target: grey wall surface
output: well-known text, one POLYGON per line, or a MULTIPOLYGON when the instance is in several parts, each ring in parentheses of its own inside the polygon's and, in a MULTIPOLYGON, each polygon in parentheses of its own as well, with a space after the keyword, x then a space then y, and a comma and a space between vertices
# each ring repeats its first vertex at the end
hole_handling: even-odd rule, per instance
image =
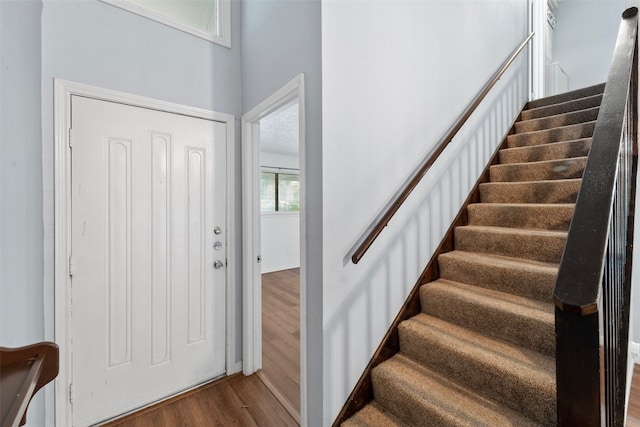
MULTIPOLYGON (((40 117, 41 113, 40 88, 41 68, 40 49, 41 39, 40 26, 42 2, 38 0, 1 0, 0 5, 0 346, 16 347, 43 340, 43 244, 42 201, 42 146, 40 117)), ((43 426, 44 402, 41 392, 30 405, 28 426, 43 426)))
POLYGON ((569 89, 572 90, 604 82, 607 77, 622 13, 625 8, 624 0, 565 0, 560 2, 556 11, 557 26, 554 32, 554 61, 558 61, 569 76, 569 89))
POLYGON ((247 112, 271 95, 301 72, 305 74, 306 146, 306 161, 304 165, 307 179, 305 196, 307 212, 302 220, 306 221, 307 263, 306 279, 307 293, 307 365, 308 377, 307 390, 308 412, 307 421, 309 426, 322 425, 322 288, 323 284, 322 261, 322 158, 321 43, 321 5, 319 0, 282 1, 278 0, 250 0, 242 2, 242 32, 241 36, 242 66, 242 102, 243 112, 247 112))

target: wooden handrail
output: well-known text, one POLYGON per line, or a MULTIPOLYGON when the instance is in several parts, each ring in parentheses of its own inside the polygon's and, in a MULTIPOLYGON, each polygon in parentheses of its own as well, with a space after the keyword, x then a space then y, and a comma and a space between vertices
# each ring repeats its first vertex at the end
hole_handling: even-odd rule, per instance
POLYGON ((486 83, 444 135, 438 142, 435 149, 425 158, 409 177, 374 221, 355 245, 351 259, 354 264, 358 263, 388 223, 421 180, 472 114, 490 90, 497 82, 532 38, 535 33, 532 32, 512 53, 486 83))
POLYGON ((606 257, 607 239, 615 185, 617 160, 620 152, 620 141, 624 128, 630 84, 633 71, 633 55, 636 44, 638 23, 637 8, 633 7, 625 11, 618 36, 611 66, 593 135, 592 144, 583 175, 581 187, 576 201, 574 217, 571 224, 553 295, 555 305, 561 310, 582 315, 588 315, 597 311, 597 303, 601 285, 603 261, 606 257))
POLYGON ((625 413, 630 301, 637 169, 638 9, 632 6, 623 13, 612 61, 592 139, 591 145, 558 273, 553 293, 555 311, 557 426, 612 427, 623 426, 625 413))

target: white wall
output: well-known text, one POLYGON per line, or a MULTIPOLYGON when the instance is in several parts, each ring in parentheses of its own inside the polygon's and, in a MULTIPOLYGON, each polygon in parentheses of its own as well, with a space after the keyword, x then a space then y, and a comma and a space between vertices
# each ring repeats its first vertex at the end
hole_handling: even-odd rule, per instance
POLYGON ((408 165, 414 165, 433 148, 434 144, 501 63, 527 35, 527 3, 519 0, 391 1, 366 2, 326 0, 322 10, 323 110, 324 336, 324 425, 329 425, 334 419, 399 309, 488 160, 522 106, 527 94, 526 55, 522 56, 496 86, 487 100, 397 215, 358 265, 348 262, 349 250, 410 172, 408 165))
POLYGON ((261 254, 262 258, 261 265, 262 273, 266 273, 300 267, 300 217, 299 213, 263 213, 261 216, 261 254))
POLYGON ((606 81, 612 57, 622 12, 625 8, 625 0, 564 0, 559 3, 555 13, 557 24, 554 34, 554 60, 559 62, 569 76, 569 90, 577 89, 606 81))
POLYGON ((271 0, 248 0, 242 2, 242 111, 247 112, 271 95, 300 73, 305 75, 306 138, 304 163, 301 167, 306 178, 306 192, 303 196, 306 207, 306 215, 300 219, 305 230, 306 250, 301 256, 307 261, 301 282, 306 284, 306 306, 302 308, 306 321, 306 362, 308 377, 305 393, 309 405, 306 420, 308 426, 313 427, 322 425, 322 304, 323 273, 322 266, 322 158, 321 41, 321 0, 301 0, 293 1, 271 0))
MULTIPOLYGON (((40 87, 41 73, 40 51, 41 39, 40 26, 42 2, 34 0, 7 1, 1 0, 0 5, 0 346, 16 347, 44 340, 43 295, 43 243, 42 202, 42 156, 40 87)), ((44 422, 44 399, 42 391, 30 402, 27 426, 42 426, 44 422)))

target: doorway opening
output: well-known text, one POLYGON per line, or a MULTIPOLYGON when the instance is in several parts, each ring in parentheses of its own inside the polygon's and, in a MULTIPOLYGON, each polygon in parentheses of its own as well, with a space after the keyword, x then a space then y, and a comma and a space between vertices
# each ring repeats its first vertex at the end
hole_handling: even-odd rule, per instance
POLYGON ((299 75, 272 96, 243 116, 243 230, 244 239, 243 263, 244 280, 243 291, 243 371, 246 376, 256 373, 298 423, 305 408, 305 400, 300 390, 304 390, 305 370, 303 365, 305 326, 303 309, 305 296, 304 227, 304 118, 303 75, 299 75))

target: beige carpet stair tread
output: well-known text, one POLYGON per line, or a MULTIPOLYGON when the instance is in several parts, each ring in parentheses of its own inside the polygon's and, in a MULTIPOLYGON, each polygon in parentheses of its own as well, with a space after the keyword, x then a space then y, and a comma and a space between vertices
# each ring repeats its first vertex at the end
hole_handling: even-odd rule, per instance
POLYGON ((348 420, 340 425, 342 426, 347 427, 410 427, 383 407, 374 401, 372 401, 348 420))
POLYGON ((473 225, 496 226, 532 229, 541 229, 563 231, 567 231, 569 227, 573 215, 575 204, 545 204, 523 203, 477 203, 475 204, 470 204, 467 209, 469 224, 473 225))
POLYGON ((516 163, 492 165, 490 169, 491 182, 534 181, 581 178, 586 165, 587 157, 576 157, 576 158, 548 160, 536 162, 516 163))
POLYGON ((455 250, 450 252, 441 254, 438 258, 440 277, 444 279, 482 287, 538 300, 544 302, 551 303, 553 290, 557 276, 558 264, 524 259, 455 250))
POLYGON ((559 262, 565 245, 567 233, 560 231, 538 230, 526 230, 502 227, 468 225, 455 228, 454 238, 455 249, 472 252, 488 253, 498 255, 524 258, 547 262, 559 262))
POLYGON ((527 110, 543 106, 547 106, 562 103, 576 99, 594 95, 601 95, 604 91, 605 83, 602 83, 551 96, 530 101, 526 104, 525 109, 527 110))
POLYGON ((521 116, 521 120, 527 120, 544 117, 565 113, 573 111, 586 109, 591 107, 600 106, 603 94, 598 94, 547 106, 540 107, 522 111, 521 116))
POLYGON ((596 120, 599 112, 599 106, 570 112, 546 117, 527 120, 522 120, 515 123, 515 129, 516 133, 528 132, 576 124, 596 120))
POLYGON ((555 336, 554 307, 551 302, 543 302, 507 293, 443 279, 424 284, 420 289, 421 308, 424 313, 503 341, 518 344, 551 357, 555 357, 555 336))
POLYGON ((574 179, 533 181, 527 182, 494 182, 482 183, 479 187, 480 197, 481 203, 575 203, 581 184, 581 178, 574 179))
POLYGON ((544 423, 550 423, 555 417, 556 392, 555 387, 555 368, 554 359, 533 351, 496 340, 431 316, 421 313, 399 324, 400 353, 446 376, 452 380, 481 393, 491 399, 522 411, 526 415, 544 423))
POLYGON ((512 134, 507 136, 507 148, 511 148, 544 144, 592 137, 595 126, 595 120, 589 122, 576 124, 548 129, 512 134))
POLYGON ((500 164, 535 162, 549 160, 562 159, 587 156, 591 146, 592 138, 583 138, 576 140, 559 142, 540 145, 521 147, 503 149, 499 151, 500 164))
POLYGON ((516 426, 531 427, 540 425, 522 414, 467 389, 457 384, 401 355, 396 355, 373 370, 374 388, 385 390, 380 399, 390 406, 395 408, 407 425, 416 426, 471 427, 516 426))

